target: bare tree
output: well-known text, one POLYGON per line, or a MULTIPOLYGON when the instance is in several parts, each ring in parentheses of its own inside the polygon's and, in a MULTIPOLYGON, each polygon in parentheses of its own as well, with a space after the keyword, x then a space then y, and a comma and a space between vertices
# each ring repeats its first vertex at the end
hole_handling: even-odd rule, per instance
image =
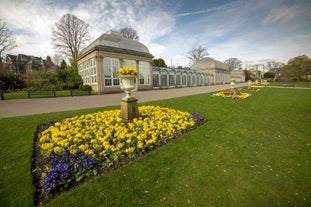
POLYGON ((268 69, 268 71, 275 69, 278 69, 283 67, 284 65, 283 63, 275 61, 276 60, 270 60, 272 61, 268 61, 266 64, 266 68, 268 69))
POLYGON ((230 58, 224 61, 224 63, 226 63, 229 67, 229 71, 231 71, 235 69, 235 68, 239 68, 239 70, 242 66, 242 61, 237 58, 230 58))
POLYGON ((2 63, 2 59, 1 56, 3 52, 12 50, 13 49, 17 47, 16 42, 15 44, 15 39, 12 35, 12 32, 7 28, 7 24, 0 19, 0 63, 2 63))
POLYGON ((273 60, 266 62, 266 67, 268 70, 270 72, 275 74, 275 79, 279 79, 282 75, 284 78, 285 74, 283 68, 285 64, 274 60, 273 60))
POLYGON ((128 39, 137 40, 137 41, 139 40, 139 36, 137 34, 136 30, 132 29, 134 28, 128 27, 124 27, 126 28, 121 28, 119 31, 123 36, 124 37, 128 39))
POLYGON ((207 50, 207 48, 203 46, 198 46, 200 47, 194 48, 189 52, 189 54, 188 58, 194 63, 206 56, 210 55, 209 54, 206 50, 207 50))
POLYGON ((52 58, 53 63, 58 66, 60 66, 61 62, 63 58, 60 54, 54 54, 52 58))
POLYGON ((56 49, 57 49, 59 53, 64 55, 68 57, 69 56, 70 56, 75 59, 77 59, 79 54, 80 49, 90 40, 89 31, 90 25, 85 22, 74 15, 70 14, 65 14, 55 25, 52 29, 52 41, 55 48, 56 49))

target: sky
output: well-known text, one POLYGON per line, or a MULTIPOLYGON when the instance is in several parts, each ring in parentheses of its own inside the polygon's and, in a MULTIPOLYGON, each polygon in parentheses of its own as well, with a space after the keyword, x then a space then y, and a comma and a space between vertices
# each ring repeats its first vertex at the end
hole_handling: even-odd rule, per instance
POLYGON ((207 48, 208 56, 223 61, 233 57, 241 60, 243 65, 264 63, 273 60, 285 63, 291 58, 301 55, 311 56, 311 0, 305 0, 194 0, 77 0, 0 0, 0 19, 5 22, 15 38, 18 46, 8 54, 23 54, 32 55, 44 58, 48 56, 52 57, 56 54, 51 41, 53 25, 60 20, 62 16, 68 13, 76 16, 90 25, 91 42, 109 30, 118 30, 125 27, 131 27, 137 31, 140 42, 147 46, 154 58, 163 58, 168 66, 190 66, 189 52, 193 48, 203 46, 207 48))

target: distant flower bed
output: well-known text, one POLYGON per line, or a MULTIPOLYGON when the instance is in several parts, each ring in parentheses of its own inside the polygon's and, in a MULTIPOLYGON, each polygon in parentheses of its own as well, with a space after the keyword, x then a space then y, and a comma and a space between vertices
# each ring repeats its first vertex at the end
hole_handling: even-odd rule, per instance
POLYGON ((261 89, 265 87, 266 86, 256 85, 251 85, 251 88, 254 89, 261 89))
POLYGON ((261 90, 258 88, 252 88, 245 86, 246 87, 242 87, 237 90, 242 91, 254 92, 258 92, 261 90))
MULTIPOLYGON (((233 94, 233 92, 217 92, 219 93, 214 93, 213 96, 218 97, 232 98, 233 94)), ((244 99, 250 96, 251 94, 243 92, 237 92, 236 97, 238 99, 244 99)))
POLYGON ((109 167, 115 162, 125 158, 131 158, 140 153, 146 152, 158 145, 166 142, 180 135, 194 127, 206 121, 206 119, 198 114, 185 112, 173 109, 154 106, 143 106, 139 107, 140 117, 131 122, 125 123, 120 117, 120 110, 113 110, 100 112, 67 118, 61 121, 52 121, 48 124, 40 129, 38 136, 40 149, 44 159, 44 163, 42 167, 42 179, 40 185, 42 193, 47 194, 61 187, 66 187, 73 182, 78 182, 84 178, 92 175, 96 175, 98 168, 109 167))

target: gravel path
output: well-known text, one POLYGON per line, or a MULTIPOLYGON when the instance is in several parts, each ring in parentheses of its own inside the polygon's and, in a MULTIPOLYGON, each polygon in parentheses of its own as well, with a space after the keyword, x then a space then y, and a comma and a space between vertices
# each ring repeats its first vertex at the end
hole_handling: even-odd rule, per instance
MULTIPOLYGON (((8 100, 0 101, 0 118, 22 116, 36 114, 40 114, 54 112, 58 112, 72 110, 91 108, 99 107, 120 105, 121 98, 126 95, 123 93, 115 93, 117 94, 112 94, 85 96, 62 97, 50 98, 42 98, 20 99, 8 100)), ((230 84, 221 85, 203 86, 195 87, 177 88, 157 90, 139 91, 135 91, 131 94, 138 99, 138 103, 141 103, 151 101, 168 99, 172 98, 206 93, 213 92, 221 90, 230 89, 230 84)), ((236 88, 237 87, 248 85, 248 83, 242 83, 240 84, 236 84, 236 88)))

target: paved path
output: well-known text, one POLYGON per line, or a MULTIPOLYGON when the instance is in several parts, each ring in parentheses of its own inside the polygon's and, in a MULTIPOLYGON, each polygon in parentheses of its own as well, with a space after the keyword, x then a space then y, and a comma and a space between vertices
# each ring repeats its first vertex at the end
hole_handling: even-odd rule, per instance
MULTIPOLYGON (((43 98, 21 99, 8 100, 0 101, 0 118, 9 117, 23 116, 27 115, 48 113, 53 112, 58 112, 72 110, 91 108, 99 107, 120 105, 121 98, 126 95, 123 93, 117 93, 115 94, 96 95, 88 96, 58 97, 54 98, 43 98)), ((226 89, 230 89, 230 84, 222 85, 202 86, 196 87, 176 88, 159 90, 137 91, 133 92, 132 95, 137 98, 139 103, 151 101, 168 99, 172 98, 212 92, 226 89)), ((242 83, 240 84, 236 84, 236 87, 248 85, 248 83, 242 83)))

